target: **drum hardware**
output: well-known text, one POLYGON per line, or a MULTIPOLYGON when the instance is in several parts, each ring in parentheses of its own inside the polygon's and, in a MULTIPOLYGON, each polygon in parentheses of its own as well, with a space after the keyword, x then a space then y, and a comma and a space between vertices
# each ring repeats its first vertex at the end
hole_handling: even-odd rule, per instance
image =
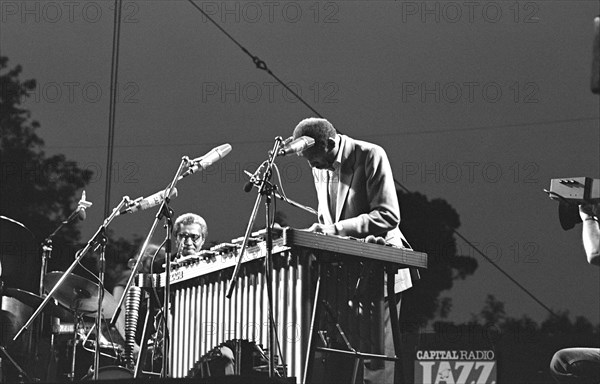
MULTIPOLYGON (((62 286, 57 289, 54 295, 60 304, 71 309, 77 321, 72 325, 74 337, 72 341, 73 348, 71 372, 68 376, 71 381, 75 380, 75 366, 77 345, 81 345, 83 349, 96 355, 96 344, 98 349, 97 355, 120 361, 123 352, 123 347, 116 343, 107 340, 102 336, 102 332, 96 332, 96 339, 90 339, 90 335, 98 329, 96 324, 90 327, 86 326, 83 317, 98 317, 97 302, 102 292, 102 312, 100 317, 106 319, 115 311, 117 303, 115 298, 97 284, 81 276, 70 274, 64 279, 62 286)), ((49 272, 44 278, 44 285, 47 290, 51 290, 63 276, 64 272, 49 272)), ((97 361, 93 366, 100 365, 97 361)))
MULTIPOLYGON (((38 307, 44 299, 37 295, 20 289, 12 288, 4 288, 4 296, 10 297, 14 298, 32 308, 38 307)), ((67 321, 72 321, 73 317, 71 313, 55 301, 54 301, 45 306, 44 313, 56 318, 67 321)))
MULTIPOLYGON (((36 380, 39 376, 48 380, 55 378, 51 369, 53 361, 56 361, 57 357, 55 353, 53 341, 53 334, 50 335, 50 344, 47 350, 44 343, 44 351, 49 351, 47 368, 42 369, 38 346, 41 339, 41 333, 45 324, 41 323, 37 323, 34 330, 27 333, 26 345, 19 343, 14 343, 9 347, 5 348, 4 352, 7 353, 9 348, 15 359, 6 359, 5 364, 9 363, 14 366, 13 361, 17 361, 24 365, 24 368, 19 367, 12 373, 21 375, 20 369, 27 369, 36 380)), ((9 323, 3 323, 2 335, 7 339, 11 338, 18 329, 22 326, 32 313, 34 308, 38 306, 44 299, 40 296, 24 290, 13 288, 3 288, 2 307, 3 315, 10 316, 5 320, 9 323)), ((60 322, 60 318, 68 321, 72 321, 73 317, 68 311, 57 303, 53 301, 44 308, 44 315, 51 315, 44 318, 48 319, 52 319, 53 322, 60 322)))
MULTIPOLYGON (((77 252, 74 261, 60 277, 55 281, 50 281, 54 284, 40 305, 14 337, 13 341, 18 339, 23 332, 32 324, 41 313, 46 305, 53 299, 53 295, 58 291, 61 286, 71 275, 71 273, 84 256, 90 251, 104 245, 106 241, 105 231, 108 226, 130 199, 124 196, 120 203, 104 221, 83 249, 77 252)), ((61 288, 62 300, 69 301, 67 306, 77 313, 80 307, 86 309, 87 299, 91 299, 92 290, 78 288, 91 288, 88 286, 76 286, 74 291, 72 288, 69 292, 61 288)), ((103 300, 104 292, 104 288, 97 290, 98 298, 98 310, 88 311, 97 313, 96 320, 98 330, 100 327, 100 322, 103 315, 100 309, 104 303, 110 306, 110 299, 107 303, 103 300)), ((85 213, 84 209, 92 203, 85 201, 85 196, 83 195, 77 210, 62 224, 68 223, 71 218, 75 218, 81 213, 85 213)), ((99 337, 96 340, 96 347, 95 364, 98 365, 99 359, 99 337)), ((103 263, 101 263, 100 284, 102 288, 103 281, 103 263)), ((101 252, 102 259, 105 252, 101 252)), ((94 375, 97 376, 97 368, 94 375)), ((79 217, 83 218, 83 214, 79 217)))
MULTIPOLYGON (((100 351, 100 355, 105 357, 119 361, 123 360, 123 355, 125 351, 123 346, 114 342, 108 341, 100 334, 100 341, 99 345, 100 351)), ((83 338, 82 345, 83 349, 94 354, 95 350, 95 339, 90 339, 88 334, 83 334, 83 338)))
MULTIPOLYGON (((62 381, 75 382, 82 380, 83 376, 92 375, 94 365, 96 337, 94 320, 88 318, 83 314, 75 314, 76 320, 74 323, 55 323, 53 326, 53 332, 60 344, 59 345, 57 355, 61 356, 58 363, 62 370, 58 371, 61 376, 54 380, 62 381)), ((122 365, 124 350, 122 346, 107 340, 104 326, 100 336, 100 354, 101 358, 100 367, 113 366, 122 365)))
MULTIPOLYGON (((51 319, 52 323, 52 333, 50 334, 49 357, 48 363, 45 372, 36 371, 41 375, 45 375, 46 380, 53 380, 52 362, 57 359, 54 341, 54 328, 60 325, 60 319, 73 322, 73 315, 56 301, 52 301, 44 307, 43 313, 50 316, 40 318, 40 322, 36 326, 36 336, 38 341, 42 339, 42 332, 45 324, 42 322, 47 319, 51 319)), ((14 299, 19 302, 31 308, 36 308, 41 304, 44 299, 38 295, 22 290, 14 288, 5 288, 4 293, 5 297, 14 299)), ((34 342, 35 348, 28 348, 30 356, 34 356, 37 362, 39 355, 38 342, 34 342)), ((33 337, 29 337, 29 343, 33 342, 33 337)), ((30 311, 27 315, 28 317, 31 313, 30 311)))
MULTIPOLYGON (((269 373, 268 353, 263 350, 260 345, 245 339, 229 340, 220 344, 201 357, 193 366, 187 374, 186 378, 203 378, 215 376, 237 375, 267 377, 269 373)), ((278 377, 283 377, 286 370, 284 366, 278 365, 275 371, 278 377)))
MULTIPOLYGON (((27 351, 30 356, 34 356, 37 362, 39 355, 38 346, 42 336, 44 321, 44 313, 52 316, 59 317, 68 318, 68 312, 63 309, 54 302, 41 314, 40 319, 27 341, 28 345, 27 351)), ((0 296, 4 295, 15 299, 19 302, 33 308, 38 306, 43 300, 43 290, 42 285, 40 277, 40 285, 39 296, 24 290, 13 288, 1 289, 0 296)), ((51 255, 52 243, 51 238, 65 225, 73 218, 63 221, 49 237, 45 241, 42 245, 42 260, 40 276, 42 277, 45 273, 47 262, 51 255)), ((22 223, 11 218, 0 215, 0 220, 5 220, 27 231, 31 237, 35 242, 36 238, 34 233, 22 223)), ((73 216, 81 209, 79 207, 71 216, 73 216)), ((23 329, 22 329, 13 340, 14 342, 23 329)), ((9 361, 15 364, 13 359, 9 357, 9 361)), ((0 276, 2 273, 2 269, 0 264, 0 276)), ((5 348, 2 353, 8 353, 5 348)), ((51 344, 51 351, 53 351, 53 344, 51 344)), ((49 363, 47 373, 49 372, 49 363)))
MULTIPOLYGON (((8 360, 15 368, 17 370, 19 379, 19 383, 25 383, 32 382, 32 380, 27 374, 11 356, 8 352, 4 346, 0 346, 0 353, 3 357, 0 357, 0 362, 3 362, 3 358, 8 360)), ((0 380, 3 380, 3 370, 0 370, 0 380)))
POLYGON ((142 330, 140 349, 136 360, 131 362, 135 377, 150 377, 155 376, 160 377, 163 364, 162 353, 162 337, 160 324, 162 323, 162 310, 159 310, 154 316, 154 327, 156 331, 152 335, 148 335, 150 322, 151 310, 151 299, 150 295, 146 295, 147 309, 142 330), (143 370, 144 365, 148 370, 148 353, 150 353, 150 371, 143 370))
MULTIPOLYGON (((133 372, 129 369, 119 366, 107 366, 99 368, 98 378, 97 380, 110 380, 129 379, 133 378, 133 372)), ((82 378, 83 381, 91 380, 95 380, 91 373, 82 378)))
MULTIPOLYGON (((52 290, 62 278, 63 284, 57 288, 53 296, 61 305, 84 316, 91 317, 95 317, 97 312, 97 299, 100 292, 99 285, 83 277, 73 274, 56 271, 46 274, 43 280, 46 290, 52 290)), ((102 310, 102 318, 109 318, 116 309, 117 301, 110 293, 103 289, 102 294, 103 298, 101 306, 102 310)))
POLYGON ((77 347, 85 334, 85 325, 82 315, 74 312, 75 323, 73 330, 73 337, 70 343, 72 347, 71 369, 69 374, 67 374, 67 379, 70 381, 75 381, 76 370, 76 363, 77 347))
MULTIPOLYGON (((63 220, 60 224, 49 236, 45 238, 41 245, 42 253, 39 284, 39 295, 43 298, 45 293, 44 288, 44 278, 47 273, 48 263, 52 256, 53 244, 52 239, 64 226, 78 219, 83 221, 86 217, 86 213, 85 210, 93 205, 92 203, 86 200, 86 193, 84 189, 83 192, 75 210, 71 213, 67 219, 63 220)), ((54 354, 55 352, 54 344, 55 342, 53 333, 51 333, 50 346, 51 353, 54 354)), ((50 362, 47 369, 46 379, 51 381, 50 372, 50 362)), ((44 313, 40 313, 39 325, 44 324, 44 313)), ((39 341, 41 339, 43 326, 39 326, 38 339, 39 341)), ((48 305, 42 301, 35 306, 43 307, 48 305)), ((37 344, 36 346, 36 356, 38 355, 37 344)), ((66 318, 61 318, 64 320, 69 320, 66 318)), ((37 315, 34 313, 33 318, 37 315)), ((55 317, 62 317, 52 315, 55 317)))

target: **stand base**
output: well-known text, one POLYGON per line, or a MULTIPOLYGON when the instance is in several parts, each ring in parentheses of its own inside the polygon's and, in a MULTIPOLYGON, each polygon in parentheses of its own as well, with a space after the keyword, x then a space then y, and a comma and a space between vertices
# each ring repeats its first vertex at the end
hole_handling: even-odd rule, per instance
POLYGON ((379 370, 383 370, 383 365, 385 361, 396 362, 400 362, 400 359, 383 355, 364 353, 321 347, 316 347, 312 369, 312 378, 308 381, 312 384, 346 383, 351 384, 362 384, 368 375, 364 375, 367 367, 372 366, 372 371, 379 370))
POLYGON ((0 346, 0 368, 2 368, 0 371, 0 382, 14 383, 19 382, 30 382, 31 380, 27 374, 10 355, 6 349, 2 346, 0 346), (10 369, 14 367, 14 371, 10 369))

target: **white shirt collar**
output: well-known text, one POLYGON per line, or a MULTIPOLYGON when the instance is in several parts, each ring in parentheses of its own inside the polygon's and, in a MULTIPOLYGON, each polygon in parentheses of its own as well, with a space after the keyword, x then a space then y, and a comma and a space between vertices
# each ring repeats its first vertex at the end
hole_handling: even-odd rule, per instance
POLYGON ((337 152, 336 156, 332 165, 332 169, 329 169, 329 171, 338 172, 341 166, 342 156, 342 151, 343 153, 342 146, 342 139, 341 135, 337 135, 336 140, 336 144, 337 152))

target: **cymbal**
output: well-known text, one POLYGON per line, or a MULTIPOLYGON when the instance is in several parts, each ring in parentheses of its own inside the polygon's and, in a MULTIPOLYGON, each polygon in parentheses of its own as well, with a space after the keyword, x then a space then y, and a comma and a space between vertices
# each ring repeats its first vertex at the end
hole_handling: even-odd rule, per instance
MULTIPOLYGON (((62 305, 74 311, 88 315, 96 314, 98 305, 99 285, 83 277, 73 274, 69 274, 61 285, 53 295, 58 301, 62 305)), ((102 316, 105 318, 111 318, 117 307, 118 301, 108 292, 105 289, 102 304, 102 316)), ((57 271, 48 273, 44 277, 44 288, 49 292, 63 276, 64 272, 57 271)))
POLYGON ((22 223, 18 221, 8 217, 1 215, 0 216, 0 220, 4 220, 8 222, 16 225, 26 230, 31 235, 34 240, 35 238, 35 236, 32 231, 28 228, 22 223))
MULTIPOLYGON (((13 288, 5 288, 3 292, 5 296, 14 298, 26 305, 32 308, 38 308, 44 299, 37 295, 24 290, 13 288)), ((73 321, 73 315, 66 309, 58 304, 54 300, 50 300, 43 309, 43 312, 51 316, 59 318, 66 321, 73 321)))

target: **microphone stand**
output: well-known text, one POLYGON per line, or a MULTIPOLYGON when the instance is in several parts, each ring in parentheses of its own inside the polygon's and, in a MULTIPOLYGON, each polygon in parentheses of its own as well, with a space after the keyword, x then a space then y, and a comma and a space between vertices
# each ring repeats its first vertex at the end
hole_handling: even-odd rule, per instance
MULTIPOLYGON (((101 249, 99 259, 99 272, 98 279, 99 285, 98 296, 97 313, 95 321, 96 334, 93 370, 93 380, 97 381, 99 379, 100 357, 100 341, 101 329, 102 313, 101 313, 104 296, 104 286, 105 264, 105 249, 107 241, 106 232, 106 227, 102 226, 97 238, 97 242, 101 249)), ((113 215, 119 211, 113 211, 113 215)))
MULTIPOLYGON (((45 239, 41 245, 42 251, 39 286, 39 296, 44 298, 44 293, 43 280, 47 272, 48 263, 51 258, 53 249, 53 243, 52 239, 63 227, 77 218, 81 210, 85 208, 80 203, 78 206, 66 220, 62 221, 58 227, 49 235, 45 239)), ((50 360, 47 367, 46 374, 46 380, 50 380, 50 364, 52 363, 52 359, 56 359, 54 346, 55 340, 55 336, 53 332, 51 332, 50 339, 50 360)), ((43 333, 44 316, 41 312, 39 321, 38 338, 38 342, 41 338, 43 333)), ((36 360, 38 357, 38 347, 36 343, 35 352, 36 360)))
MULTIPOLYGON (((135 264, 132 268, 132 272, 128 280, 113 316, 110 322, 110 326, 114 326, 121 311, 122 306, 135 279, 135 271, 139 270, 140 264, 143 258, 141 257, 145 252, 156 229, 163 216, 166 218, 166 230, 165 251, 166 255, 165 262, 165 284, 162 325, 163 337, 162 353, 163 359, 161 378, 168 377, 168 357, 169 349, 167 331, 167 315, 169 310, 170 290, 170 275, 172 220, 173 211, 168 206, 171 194, 179 180, 183 178, 181 174, 184 167, 188 166, 192 163, 188 157, 184 156, 173 179, 167 187, 166 187, 161 205, 156 215, 150 230, 143 244, 135 264)), ((141 370, 140 358, 143 354, 139 352, 134 375, 134 380, 141 370)))
POLYGON ((236 285, 237 280, 244 255, 263 194, 266 196, 266 245, 265 274, 265 284, 267 291, 269 320, 269 332, 268 336, 269 348, 268 358, 269 362, 268 366, 270 378, 274 377, 274 372, 275 368, 274 364, 275 330, 276 324, 273 313, 272 302, 271 268, 272 256, 272 225, 270 221, 270 206, 274 190, 270 181, 273 165, 283 141, 282 137, 276 137, 273 149, 269 153, 269 157, 266 168, 262 178, 258 181, 258 189, 259 189, 246 231, 237 262, 228 286, 226 297, 230 300, 236 285))
MULTIPOLYGON (((42 262, 40 274, 39 293, 40 296, 44 296, 43 279, 47 272, 47 266, 48 262, 51 258, 51 254, 53 249, 52 242, 52 238, 67 224, 74 220, 77 216, 80 210, 79 206, 66 220, 62 221, 58 227, 46 238, 42 244, 42 262)), ((40 317, 43 318, 43 316, 40 317)))
MULTIPOLYGON (((67 278, 84 256, 93 248, 97 246, 101 241, 102 234, 104 234, 107 227, 118 214, 120 210, 124 207, 129 199, 128 197, 124 197, 117 207, 112 212, 110 216, 104 220, 103 224, 99 227, 97 231, 82 250, 77 255, 74 261, 64 273, 47 295, 29 319, 17 333, 12 340, 15 341, 19 338, 24 331, 28 329, 51 299, 53 295, 67 278)), ((98 317, 101 317, 101 302, 99 302, 98 317)), ((99 349, 99 334, 96 340, 96 348, 99 349)), ((96 376, 99 368, 96 366, 94 371, 96 376)), ((99 296, 102 296, 102 294, 99 289, 99 296)), ((103 289, 102 285, 101 281, 101 289, 103 289)))

